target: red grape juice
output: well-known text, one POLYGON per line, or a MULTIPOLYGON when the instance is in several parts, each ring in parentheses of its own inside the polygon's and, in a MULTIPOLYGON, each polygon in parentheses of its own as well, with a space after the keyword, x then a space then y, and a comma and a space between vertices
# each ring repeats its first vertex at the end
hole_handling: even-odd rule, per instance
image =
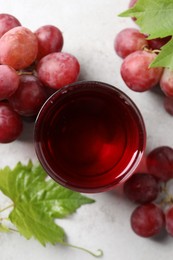
POLYGON ((35 126, 35 145, 37 156, 46 172, 56 181, 67 188, 82 192, 98 192, 110 190, 130 176, 139 164, 145 148, 146 135, 143 120, 139 111, 133 102, 122 92, 118 89, 114 87, 104 83, 92 81, 81 81, 62 88, 50 97, 43 106, 37 118, 35 126))

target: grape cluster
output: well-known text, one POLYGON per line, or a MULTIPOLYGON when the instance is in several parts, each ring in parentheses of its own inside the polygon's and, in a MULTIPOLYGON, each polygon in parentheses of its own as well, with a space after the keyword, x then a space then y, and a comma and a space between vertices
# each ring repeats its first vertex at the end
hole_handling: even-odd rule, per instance
POLYGON ((27 28, 21 25, 17 18, 9 14, 0 14, 0 143, 5 143, 12 142, 20 136, 23 128, 23 118, 34 117, 36 116, 41 107, 48 97, 58 89, 77 80, 80 72, 80 64, 76 57, 71 54, 66 52, 62 52, 64 41, 62 33, 59 28, 52 25, 43 25, 34 32, 27 28))
MULTIPOLYGON (((166 111, 172 115, 173 115, 173 71, 167 68, 158 67, 156 68, 151 68, 150 65, 154 60, 157 56, 162 46, 164 46, 172 37, 159 38, 148 40, 146 35, 140 32, 140 29, 136 28, 125 28, 116 35, 114 42, 114 49, 117 55, 123 59, 120 70, 121 75, 123 80, 127 86, 134 91, 139 92, 143 92, 151 89, 156 86, 158 86, 163 94, 164 98, 164 106, 166 111)), ((129 4, 129 8, 133 7, 136 4, 137 0, 131 0, 129 4)), ((133 17, 134 22, 136 17, 133 17)))
POLYGON ((137 172, 128 179, 125 183, 123 187, 124 193, 127 198, 135 203, 139 204, 132 213, 131 218, 131 226, 133 231, 138 235, 144 237, 151 237, 156 235, 160 233, 165 229, 173 237, 173 198, 168 191, 167 186, 172 179, 173 181, 173 148, 166 146, 161 146, 154 149, 147 155, 146 160, 146 172, 137 172))

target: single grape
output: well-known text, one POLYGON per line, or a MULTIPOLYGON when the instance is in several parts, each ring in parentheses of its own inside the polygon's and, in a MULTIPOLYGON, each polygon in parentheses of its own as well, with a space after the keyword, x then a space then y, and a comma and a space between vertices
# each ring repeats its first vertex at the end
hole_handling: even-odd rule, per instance
POLYGON ((142 50, 144 51, 137 51, 130 54, 125 58, 121 66, 121 75, 124 81, 129 88, 135 91, 140 92, 146 91, 157 85, 160 79, 163 69, 164 68, 149 68, 149 66, 156 56, 156 54, 151 52, 146 51, 142 50))
POLYGON ((13 16, 9 14, 3 13, 4 14, 0 14, 0 37, 2 37, 2 35, 11 29, 18 26, 21 26, 21 24, 18 20, 18 19, 13 16))
POLYGON ((52 25, 44 25, 35 31, 35 34, 38 40, 38 49, 37 60, 39 60, 43 57, 49 54, 54 52, 58 52, 62 50, 63 44, 63 36, 61 31, 56 27, 52 25))
POLYGON ((32 75, 21 75, 20 77, 20 81, 19 86, 16 92, 9 98, 9 102, 13 109, 20 115, 29 117, 37 115, 38 112, 43 104, 46 100, 48 95, 47 94, 44 87, 37 77, 36 77, 32 75))
POLYGON ((146 162, 149 173, 153 175, 159 179, 163 181, 167 181, 172 178, 173 178, 173 150, 171 147, 165 146, 161 146, 154 149, 148 154, 146 162))
POLYGON ((18 26, 10 30, 3 35, 0 39, 0 63, 8 65, 14 68, 15 69, 21 69, 25 68, 29 66, 35 61, 37 54, 38 48, 38 44, 37 39, 34 33, 33 33, 28 29, 22 26, 18 26))
POLYGON ((150 40, 148 40, 149 49, 150 48, 153 50, 160 50, 162 46, 164 46, 171 38, 171 36, 169 36, 162 38, 158 38, 150 40))
POLYGON ((150 202, 156 199, 158 195, 159 191, 159 188, 158 183, 155 178, 151 175, 147 173, 137 173, 133 175, 125 182, 124 187, 124 192, 128 199, 130 199, 130 200, 141 204, 150 202))
POLYGON ((160 87, 163 92, 166 96, 173 97, 173 71, 167 68, 164 68, 163 73, 160 80, 160 87))
POLYGON ((172 236, 173 236, 173 207, 171 206, 165 213, 166 230, 168 233, 169 234, 172 236))
POLYGON ((173 116, 173 98, 165 96, 164 99, 164 107, 167 112, 172 116, 173 116))
POLYGON ((131 226, 133 231, 138 235, 144 237, 151 237, 160 233, 163 228, 165 224, 165 219, 163 211, 157 206, 155 204, 151 203, 147 204, 146 204, 138 206, 133 212, 131 216, 131 226))
POLYGON ((58 89, 64 86, 74 82, 77 80, 79 74, 80 68, 80 66, 78 61, 73 55, 66 53, 60 52, 56 52, 43 57, 39 62, 37 68, 38 78, 42 81, 44 85, 51 87, 55 89, 58 89))
POLYGON ((7 65, 0 65, 0 100, 6 99, 10 97, 17 89, 19 85, 19 77, 15 70, 7 65))
POLYGON ((13 141, 17 139, 20 135, 22 131, 23 127, 22 121, 19 115, 12 109, 8 103, 0 102, 0 143, 8 143, 13 141))
POLYGON ((118 33, 114 41, 114 48, 118 56, 119 56, 122 58, 124 58, 131 53, 132 53, 138 50, 143 50, 145 46, 146 47, 148 46, 147 39, 146 41, 146 36, 139 31, 138 29, 132 28, 128 28, 124 29, 118 33))

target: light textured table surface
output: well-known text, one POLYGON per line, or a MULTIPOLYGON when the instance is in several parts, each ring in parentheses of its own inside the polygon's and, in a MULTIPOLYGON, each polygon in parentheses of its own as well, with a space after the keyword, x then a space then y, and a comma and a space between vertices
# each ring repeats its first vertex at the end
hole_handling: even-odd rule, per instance
MULTIPOLYGON (((39 27, 46 24, 52 24, 58 27, 62 30, 64 38, 64 45, 63 50, 75 55, 78 59, 81 65, 81 72, 80 79, 102 81, 118 87, 129 95, 135 102, 141 111, 145 121, 148 136, 147 143, 147 151, 155 147, 161 145, 168 145, 173 146, 173 139, 172 135, 173 123, 173 118, 166 113, 163 108, 163 96, 153 91, 145 93, 135 93, 127 88, 121 78, 119 71, 122 60, 115 53, 113 47, 113 42, 116 35, 121 29, 128 27, 136 27, 131 18, 120 18, 117 15, 128 7, 128 0, 60 0, 18 0, 14 1, 10 0, 0 0, 0 13, 9 13, 15 16, 19 19, 23 26, 27 27, 34 31, 39 27)), ((97 201, 94 204, 81 207, 76 214, 66 219, 57 222, 63 226, 68 235, 69 242, 76 245, 83 246, 94 251, 99 248, 103 249, 104 253, 103 260, 171 260, 173 256, 173 238, 168 236, 161 240, 146 239, 136 236, 131 230, 129 223, 129 219, 134 206, 124 198, 121 192, 118 189, 113 191, 99 194, 89 194, 97 201)), ((81 251, 70 248, 66 248, 58 245, 54 246, 49 245, 44 248, 38 242, 33 239, 28 241, 24 238, 16 233, 6 234, 0 233, 0 260, 80 260, 89 260, 95 258, 81 251)), ((33 125, 25 122, 24 132, 19 140, 9 144, 0 144, 0 169, 6 165, 14 166, 19 161, 25 163, 30 159, 37 160, 34 150, 32 137, 33 125)), ((1 208, 6 205, 7 199, 0 195, 1 208)))

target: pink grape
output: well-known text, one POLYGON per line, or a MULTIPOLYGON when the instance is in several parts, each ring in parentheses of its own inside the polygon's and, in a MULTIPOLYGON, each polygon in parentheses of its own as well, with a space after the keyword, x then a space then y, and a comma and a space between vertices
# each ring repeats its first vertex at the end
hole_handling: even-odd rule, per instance
POLYGON ((124 81, 129 88, 135 91, 140 92, 146 91, 158 84, 163 70, 163 68, 149 68, 151 62, 155 59, 156 55, 157 54, 149 52, 144 50, 142 51, 137 51, 130 54, 125 58, 121 66, 121 75, 124 81))
POLYGON ((160 85, 161 89, 166 96, 173 97, 173 71, 167 68, 164 68, 164 70, 160 80, 160 85))
POLYGON ((37 60, 39 60, 43 57, 49 54, 54 52, 58 52, 62 50, 63 44, 63 39, 62 32, 56 27, 52 25, 44 25, 35 31, 35 34, 38 40, 38 49, 37 60))
POLYGON ((149 173, 153 175, 159 179, 163 181, 167 181, 172 178, 173 178, 173 150, 171 147, 165 146, 161 146, 154 149, 148 154, 146 162, 149 173))
POLYGON ((138 235, 144 237, 151 237, 160 233, 163 228, 165 224, 165 219, 163 211, 157 206, 155 204, 151 203, 147 204, 146 204, 138 206, 133 212, 131 216, 131 226, 133 231, 138 235))
POLYGON ((8 65, 14 68, 15 69, 22 69, 27 67, 33 63, 34 62, 37 55, 38 48, 38 44, 37 39, 34 33, 33 33, 28 29, 24 27, 20 26, 19 26, 10 30, 3 35, 0 39, 0 63, 8 65))
POLYGON ((18 19, 13 16, 9 14, 3 13, 4 14, 0 14, 0 37, 2 37, 2 35, 11 29, 18 26, 21 26, 21 24, 18 20, 18 19))
POLYGON ((19 114, 23 116, 33 116, 37 115, 38 112, 41 107, 46 100, 47 98, 47 94, 44 87, 37 77, 30 75, 21 75, 20 77, 20 81, 19 86, 16 92, 9 98, 9 102, 13 109, 19 114))
POLYGON ((143 204, 143 203, 147 203, 152 201, 156 199, 158 195, 159 191, 159 188, 158 183, 155 178, 151 175, 147 173, 137 173, 133 175, 125 182, 124 187, 124 192, 127 197, 128 198, 132 201, 143 204))
POLYGON ((172 236, 173 236, 173 208, 172 206, 166 211, 165 216, 166 226, 166 230, 168 233, 169 234, 172 236))
POLYGON ((131 8, 136 4, 138 0, 131 0, 129 3, 129 8, 131 8))
POLYGON ((118 56, 119 56, 122 58, 124 58, 130 54, 138 50, 143 50, 145 46, 146 47, 148 46, 147 39, 146 41, 146 36, 139 31, 138 29, 132 28, 126 28, 119 32, 116 37, 114 43, 114 48, 118 56))
MULTIPOLYGON (((131 8, 134 7, 134 6, 137 2, 139 0, 132 0, 129 2, 129 6, 127 7, 131 8)), ((136 21, 136 18, 134 17, 131 18, 133 19, 131 20, 136 21)))
POLYGON ((20 135, 22 131, 23 127, 22 121, 20 117, 9 105, 9 104, 2 102, 0 102, 0 143, 8 143, 13 141, 17 139, 20 135))
POLYGON ((78 61, 73 55, 66 53, 60 52, 56 52, 43 57, 39 62, 37 68, 38 77, 43 83, 45 85, 55 89, 58 89, 64 86, 74 82, 76 81, 79 75, 80 70, 80 66, 78 61))
POLYGON ((17 89, 19 85, 19 77, 15 70, 7 65, 0 65, 0 100, 6 99, 10 97, 17 89))

